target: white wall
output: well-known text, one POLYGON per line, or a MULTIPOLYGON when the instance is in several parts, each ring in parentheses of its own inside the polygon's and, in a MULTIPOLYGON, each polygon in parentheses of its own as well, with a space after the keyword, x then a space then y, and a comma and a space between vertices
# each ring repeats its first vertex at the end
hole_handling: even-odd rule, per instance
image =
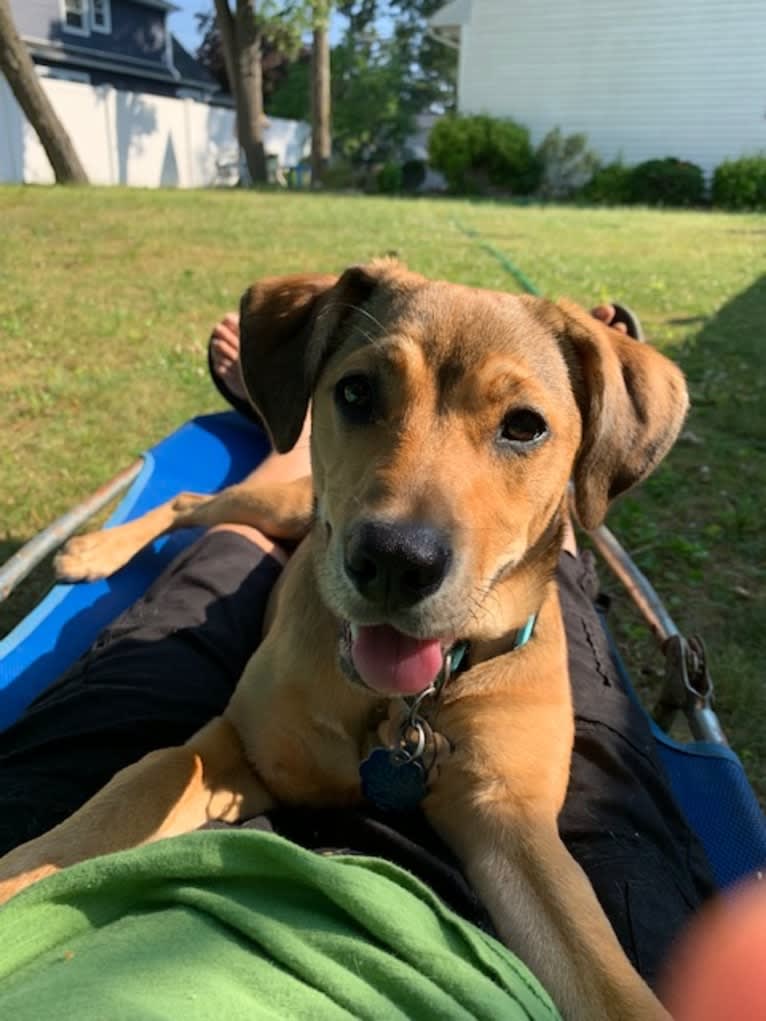
POLYGON ((529 127, 536 143, 557 124, 566 132, 585 131, 593 148, 607 160, 621 157, 627 165, 653 157, 676 156, 698 162, 708 173, 723 159, 766 149, 766 0, 497 0, 473 0, 470 19, 461 32, 459 105, 462 112, 510 116, 529 127))
MULTIPOLYGON (((71 138, 92 184, 119 184, 148 187, 197 187, 236 183, 239 158, 233 111, 192 100, 121 91, 112 88, 43 77, 42 84, 71 138)), ((0 182, 53 183, 53 171, 36 135, 24 117, 4 78, 0 75, 0 182)), ((281 166, 294 166, 305 152, 311 129, 301 122, 272 119, 265 130, 266 151, 276 156, 281 166)))

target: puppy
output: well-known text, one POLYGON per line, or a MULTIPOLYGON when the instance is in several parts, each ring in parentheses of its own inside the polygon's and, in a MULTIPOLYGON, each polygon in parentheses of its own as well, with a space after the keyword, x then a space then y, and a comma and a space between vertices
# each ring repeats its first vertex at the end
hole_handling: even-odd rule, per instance
POLYGON ((277 538, 303 539, 271 596, 264 639, 248 665, 227 709, 182 747, 156 752, 121 772, 72 818, 0 862, 0 901, 38 878, 84 858, 191 830, 212 818, 234 820, 266 810, 276 803, 353 805, 361 800, 360 765, 381 742, 416 759, 424 779, 422 807, 429 821, 454 849, 504 942, 530 966, 570 1021, 644 1021, 668 1016, 626 959, 584 874, 558 838, 557 819, 567 788, 573 729, 565 640, 554 576, 566 520, 568 484, 573 479, 577 516, 587 529, 601 521, 611 500, 647 475, 670 449, 685 416, 688 397, 681 372, 658 352, 600 324, 576 306, 429 281, 386 259, 336 277, 308 275, 261 281, 244 296, 240 310, 244 383, 279 452, 293 447, 312 402, 311 478, 281 487, 245 482, 210 498, 187 493, 128 525, 71 541, 59 564, 68 577, 92 577, 114 571, 150 539, 168 528, 223 522, 253 523, 277 538), (467 666, 447 678, 459 650, 467 666))

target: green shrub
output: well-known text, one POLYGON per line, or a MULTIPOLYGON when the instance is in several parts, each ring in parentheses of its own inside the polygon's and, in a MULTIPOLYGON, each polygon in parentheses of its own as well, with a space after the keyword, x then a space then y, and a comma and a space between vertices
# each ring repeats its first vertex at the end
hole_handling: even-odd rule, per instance
POLYGON ((572 197, 588 181, 592 178, 599 165, 599 157, 587 147, 587 135, 580 133, 564 136, 557 126, 547 134, 538 148, 536 154, 541 167, 541 182, 538 190, 542 197, 548 199, 564 199, 572 197))
POLYGON ((596 170, 591 178, 578 194, 586 202, 597 204, 616 205, 625 204, 631 202, 631 169, 618 162, 614 162, 596 170))
POLYGON ((355 169, 348 160, 336 157, 324 168, 322 176, 322 186, 325 190, 334 191, 343 191, 355 189, 359 186, 355 169))
POLYGON ((541 173, 540 164, 531 146, 528 130, 512 121, 496 119, 485 115, 472 116, 446 115, 434 125, 429 138, 429 156, 432 166, 443 173, 451 190, 462 193, 498 193, 528 195, 538 189, 541 173))
POLYGON ((412 193, 416 192, 421 188, 425 181, 427 173, 427 166, 425 161, 417 159, 409 159, 404 162, 401 168, 402 174, 402 180, 401 185, 403 190, 408 193, 412 193))
POLYGON ((705 197, 705 183, 702 169, 695 164, 672 157, 661 159, 653 159, 634 166, 631 172, 630 188, 632 201, 640 204, 668 206, 691 206, 703 204, 705 197))
POLYGON ((766 209, 766 153, 725 161, 715 169, 712 186, 712 200, 714 205, 733 210, 742 209, 766 209))
POLYGON ((403 176, 401 164, 392 162, 386 162, 380 169, 377 174, 377 185, 378 191, 384 194, 397 194, 401 192, 403 176))

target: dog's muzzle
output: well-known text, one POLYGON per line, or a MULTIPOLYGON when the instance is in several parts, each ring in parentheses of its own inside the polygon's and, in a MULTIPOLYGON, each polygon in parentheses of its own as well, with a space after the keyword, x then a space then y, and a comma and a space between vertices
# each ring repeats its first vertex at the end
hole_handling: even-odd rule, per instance
POLYGON ((359 594, 370 603, 389 614, 412 607, 438 590, 449 572, 453 558, 451 545, 445 532, 432 526, 408 522, 395 522, 375 519, 357 522, 346 535, 344 562, 346 574, 359 594))

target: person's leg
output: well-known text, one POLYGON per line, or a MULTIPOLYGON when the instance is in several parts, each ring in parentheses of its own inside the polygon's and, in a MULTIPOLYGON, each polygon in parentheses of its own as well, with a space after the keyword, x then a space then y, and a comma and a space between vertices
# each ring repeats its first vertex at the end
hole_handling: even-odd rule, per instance
MULTIPOLYGON (((119 770, 155 749, 181 743, 224 708, 259 638, 268 595, 286 557, 281 548, 254 528, 227 525, 211 530, 178 556, 142 598, 103 632, 89 652, 31 705, 18 722, 0 735, 0 854, 45 831, 76 810, 119 770)), ((253 474, 271 482, 290 481, 310 471, 306 436, 286 455, 271 454, 253 474)))
POLYGON ((567 798, 558 823, 565 844, 587 874, 620 941, 639 973, 654 986, 672 942, 712 891, 712 881, 704 853, 676 803, 658 756, 645 713, 624 687, 611 658, 604 629, 594 604, 599 585, 592 556, 588 553, 576 557, 572 541, 559 562, 558 581, 568 645, 569 665, 575 713, 575 742, 567 798))

